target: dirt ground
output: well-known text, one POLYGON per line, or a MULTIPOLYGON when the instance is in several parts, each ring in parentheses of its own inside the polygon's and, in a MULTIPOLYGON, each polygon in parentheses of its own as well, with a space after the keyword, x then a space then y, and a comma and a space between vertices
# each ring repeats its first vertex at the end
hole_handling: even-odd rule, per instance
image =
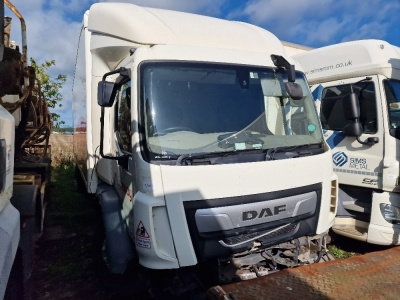
POLYGON ((109 299, 148 299, 146 292, 143 287, 135 287, 138 282, 133 270, 122 276, 111 275, 107 270, 102 255, 102 247, 103 239, 101 217, 99 206, 94 196, 86 193, 83 187, 77 172, 71 165, 73 144, 72 140, 73 136, 57 134, 51 136, 50 140, 53 166, 52 181, 49 190, 46 210, 44 230, 42 234, 35 244, 35 256, 34 269, 30 282, 31 298, 35 300, 88 299, 104 300, 109 299))

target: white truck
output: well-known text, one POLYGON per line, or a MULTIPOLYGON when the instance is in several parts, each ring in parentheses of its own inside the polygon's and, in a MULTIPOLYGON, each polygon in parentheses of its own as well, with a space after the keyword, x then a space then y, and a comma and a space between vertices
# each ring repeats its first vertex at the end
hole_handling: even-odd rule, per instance
POLYGON ((370 243, 382 245, 400 245, 400 188, 399 184, 400 132, 400 48, 380 40, 361 40, 338 44, 311 50, 293 56, 293 59, 303 67, 318 107, 325 138, 333 151, 334 170, 339 178, 339 203, 333 231, 341 235, 370 243))
POLYGON ((137 259, 141 266, 150 269, 176 270, 212 261, 219 262, 220 277, 248 279, 287 267, 316 262, 327 258, 326 246, 327 234, 336 214, 337 179, 333 172, 330 149, 324 140, 318 117, 304 74, 286 60, 282 43, 268 31, 252 25, 192 14, 118 3, 98 3, 85 13, 80 37, 73 90, 74 112, 74 149, 79 167, 87 183, 87 192, 98 194, 104 218, 106 259, 111 272, 124 272, 129 260, 137 259), (238 271, 229 275, 226 270, 234 266, 238 271))
POLYGON ((46 197, 46 188, 49 178, 51 161, 49 157, 50 151, 49 139, 51 128, 51 120, 46 101, 42 96, 35 74, 34 67, 28 66, 27 59, 26 24, 22 16, 15 6, 8 0, 3 0, 0 6, 0 26, 0 299, 30 299, 30 288, 29 279, 33 271, 34 241, 42 234, 46 197), (4 3, 14 13, 21 23, 22 45, 20 46, 10 39, 12 18, 4 16, 5 8, 4 3))

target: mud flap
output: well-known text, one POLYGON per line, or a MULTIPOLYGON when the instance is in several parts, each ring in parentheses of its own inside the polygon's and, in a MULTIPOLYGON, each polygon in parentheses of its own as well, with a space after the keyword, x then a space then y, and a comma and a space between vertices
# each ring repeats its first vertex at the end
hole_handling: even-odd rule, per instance
POLYGON ((129 262, 133 257, 134 249, 130 239, 126 222, 122 212, 121 202, 119 200, 118 195, 112 186, 106 184, 102 184, 98 186, 97 192, 101 207, 104 225, 105 235, 105 245, 107 256, 107 264, 111 273, 117 274, 121 274, 125 272, 129 262))

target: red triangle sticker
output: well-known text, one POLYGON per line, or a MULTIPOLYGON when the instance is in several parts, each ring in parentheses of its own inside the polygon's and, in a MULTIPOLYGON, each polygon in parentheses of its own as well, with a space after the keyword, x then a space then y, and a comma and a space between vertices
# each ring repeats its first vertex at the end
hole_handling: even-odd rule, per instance
POLYGON ((146 238, 150 238, 150 237, 145 228, 142 222, 143 221, 140 221, 136 231, 136 236, 139 237, 146 238))

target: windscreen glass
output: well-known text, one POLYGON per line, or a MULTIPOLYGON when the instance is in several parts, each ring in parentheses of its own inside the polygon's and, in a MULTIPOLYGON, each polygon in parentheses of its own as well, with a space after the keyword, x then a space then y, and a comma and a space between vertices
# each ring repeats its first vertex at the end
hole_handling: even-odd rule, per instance
POLYGON ((141 105, 146 149, 153 158, 173 159, 180 155, 209 153, 238 152, 253 150, 262 151, 279 147, 292 147, 312 145, 322 145, 323 139, 313 101, 303 74, 297 73, 296 83, 302 87, 304 97, 300 100, 292 100, 284 89, 287 78, 285 70, 213 64, 173 63, 160 63, 142 63, 141 68, 141 105))
POLYGON ((400 81, 390 79, 392 80, 385 80, 384 83, 385 91, 389 113, 389 117, 390 127, 391 129, 395 129, 400 128, 400 81))

